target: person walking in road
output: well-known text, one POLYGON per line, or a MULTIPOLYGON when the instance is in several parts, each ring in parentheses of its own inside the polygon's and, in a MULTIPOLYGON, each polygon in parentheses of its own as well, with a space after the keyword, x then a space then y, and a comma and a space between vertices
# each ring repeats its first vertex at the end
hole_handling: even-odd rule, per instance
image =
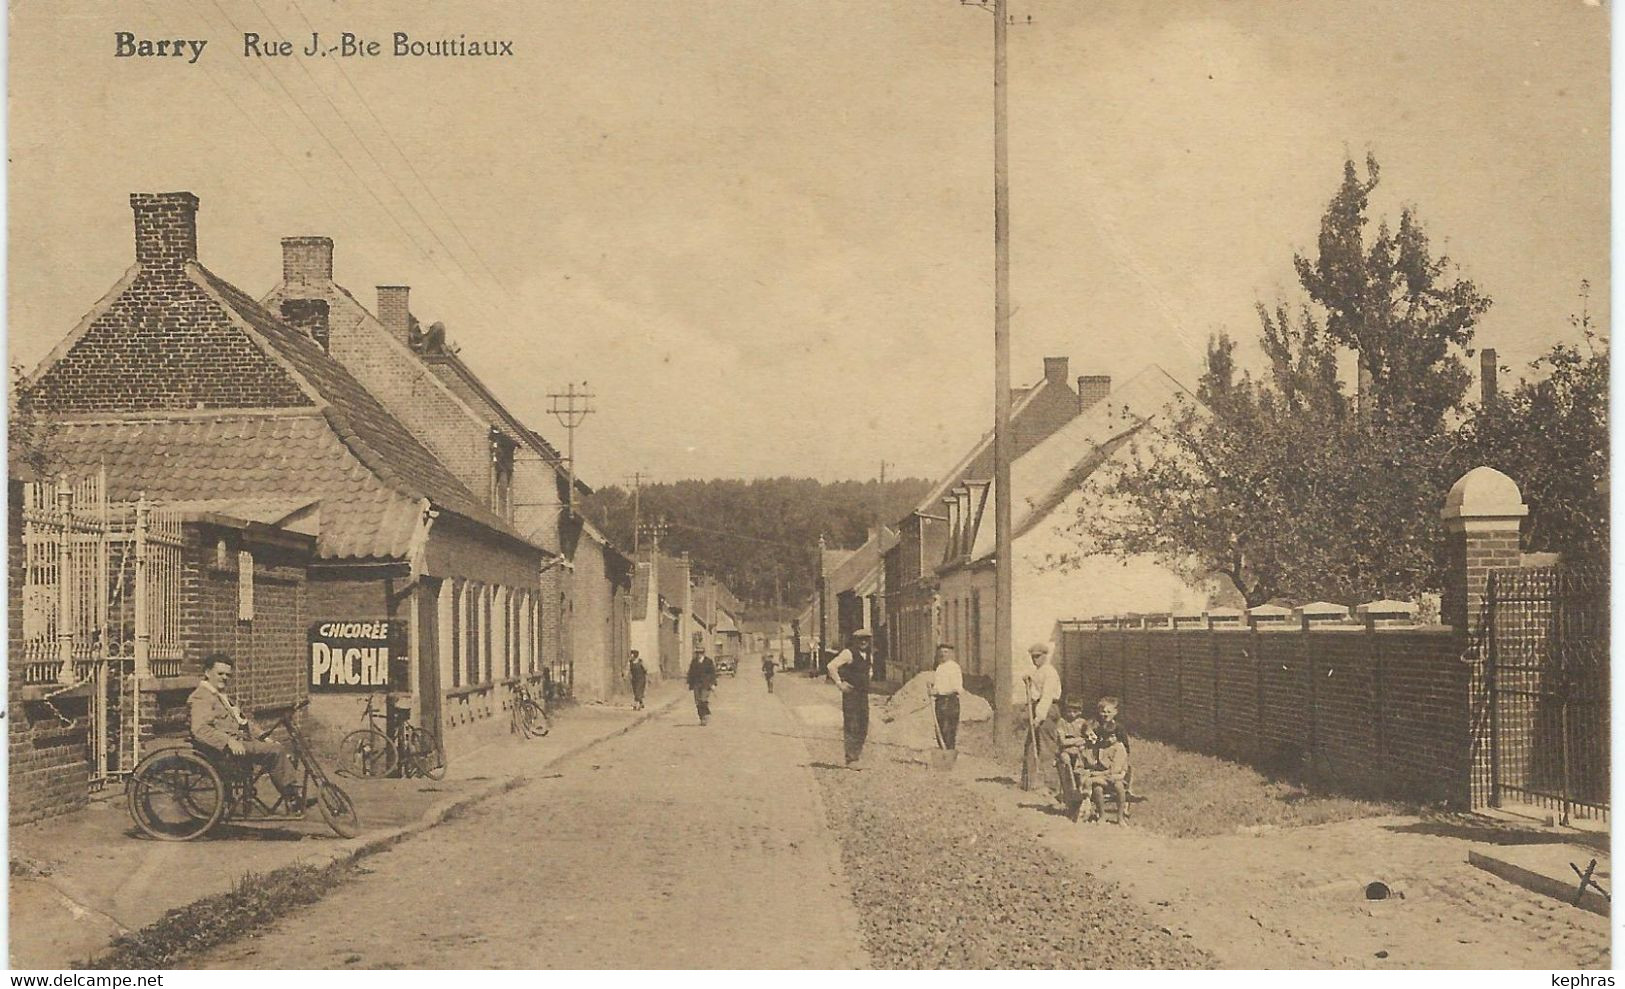
POLYGON ((1028 652, 1033 667, 1024 675, 1026 715, 1033 742, 1024 747, 1023 778, 1025 785, 1038 778, 1039 768, 1053 761, 1057 753, 1061 687, 1059 675, 1050 661, 1050 645, 1039 642, 1030 646, 1028 652))
POLYGON ((827 665, 826 676, 842 691, 843 732, 846 764, 854 769, 861 758, 867 735, 869 718, 868 689, 873 668, 872 633, 868 628, 861 628, 853 633, 850 646, 835 656, 827 665))
POLYGON ((634 698, 634 710, 642 710, 645 706, 645 695, 647 684, 648 672, 641 659, 638 650, 632 650, 630 654, 629 674, 634 698))
POLYGON ((714 661, 702 651, 696 651, 689 667, 687 675, 688 688, 693 692, 697 711, 701 725, 708 725, 710 714, 709 697, 717 682, 717 675, 714 661))
POLYGON ((956 748, 957 730, 960 717, 960 695, 964 688, 962 671, 956 660, 954 646, 940 643, 936 651, 936 665, 928 690, 933 699, 935 719, 938 727, 940 743, 943 749, 951 751, 956 748))
POLYGON ((766 654, 763 658, 762 663, 762 671, 768 692, 772 694, 774 687, 774 679, 777 669, 777 664, 774 657, 770 654, 766 654))

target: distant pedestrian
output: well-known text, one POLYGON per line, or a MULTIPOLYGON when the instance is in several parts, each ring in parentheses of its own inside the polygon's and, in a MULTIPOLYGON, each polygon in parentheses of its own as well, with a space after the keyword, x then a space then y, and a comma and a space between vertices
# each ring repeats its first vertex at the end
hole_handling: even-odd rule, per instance
POLYGON ((960 695, 964 688, 962 671, 955 658, 955 650, 952 645, 940 644, 936 651, 936 666, 928 690, 933 699, 934 713, 939 735, 939 742, 944 750, 956 749, 957 731, 960 718, 960 695))
POLYGON ((708 725, 710 714, 709 697, 717 682, 717 675, 714 661, 702 651, 695 653, 687 672, 688 688, 693 692, 698 716, 702 725, 708 725))
POLYGON ((1046 643, 1034 643, 1028 651, 1032 666, 1024 676, 1026 714, 1032 743, 1025 747, 1022 770, 1023 786, 1029 788, 1032 780, 1038 779, 1039 768, 1053 761, 1057 753, 1061 687, 1058 673, 1050 662, 1050 646, 1046 643))
POLYGON ((630 656, 629 674, 634 698, 634 710, 642 710, 645 706, 645 696, 648 674, 637 650, 632 650, 630 656))
POLYGON ((764 656, 762 662, 762 671, 769 694, 773 692, 774 677, 777 671, 777 664, 775 658, 770 654, 764 656))
POLYGON ((861 758, 867 735, 869 718, 868 689, 873 668, 872 633, 868 628, 862 628, 853 633, 850 647, 837 654, 827 665, 827 676, 842 692, 843 732, 846 764, 854 768, 861 758))

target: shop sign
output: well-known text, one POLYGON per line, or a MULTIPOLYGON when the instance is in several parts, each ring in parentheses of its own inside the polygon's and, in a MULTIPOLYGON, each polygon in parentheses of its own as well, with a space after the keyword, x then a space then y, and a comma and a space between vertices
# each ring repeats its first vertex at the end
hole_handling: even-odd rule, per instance
POLYGON ((315 623, 310 627, 308 655, 308 683, 311 693, 354 692, 377 692, 407 689, 408 640, 405 620, 375 620, 371 621, 327 621, 315 623))

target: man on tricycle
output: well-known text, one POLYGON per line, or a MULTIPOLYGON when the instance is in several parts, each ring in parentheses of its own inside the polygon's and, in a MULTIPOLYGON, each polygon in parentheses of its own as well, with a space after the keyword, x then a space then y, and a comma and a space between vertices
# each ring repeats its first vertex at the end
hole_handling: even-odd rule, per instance
POLYGON ((204 659, 204 677, 189 698, 190 730, 194 741, 198 744, 231 756, 249 765, 264 767, 276 788, 291 809, 299 810, 309 803, 296 806, 295 801, 302 798, 302 778, 286 748, 263 737, 268 733, 234 703, 226 692, 234 672, 234 661, 225 653, 214 653, 204 659))

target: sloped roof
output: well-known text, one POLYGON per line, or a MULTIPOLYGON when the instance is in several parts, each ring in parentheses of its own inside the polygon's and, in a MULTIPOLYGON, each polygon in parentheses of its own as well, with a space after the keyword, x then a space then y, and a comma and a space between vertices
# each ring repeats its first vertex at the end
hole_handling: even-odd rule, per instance
MULTIPOLYGON (((939 510, 942 499, 954 488, 965 481, 972 465, 990 449, 994 438, 991 430, 984 434, 966 455, 951 468, 916 506, 915 511, 921 513, 934 514, 939 510)), ((1044 378, 1031 387, 1023 389, 1012 389, 1011 422, 1015 422, 1050 384, 1050 379, 1044 378)))
POLYGON ((635 562, 631 593, 631 616, 633 621, 641 620, 647 615, 651 567, 648 562, 635 562))
MULTIPOLYGON (((1011 464, 1011 484, 1014 494, 1012 535, 1015 539, 1031 530, 1082 484, 1133 435, 1180 398, 1194 405, 1195 397, 1161 368, 1152 364, 1011 464)), ((994 555, 996 535, 985 511, 974 520, 977 527, 971 558, 977 561, 994 555)), ((997 486, 990 484, 990 496, 984 504, 992 506, 997 486)))
MULTIPOLYGON (((437 353, 419 355, 423 361, 443 382, 450 384, 457 382, 463 383, 499 422, 497 427, 513 440, 527 444, 553 466, 562 467, 565 461, 559 451, 539 433, 524 423, 507 408, 483 380, 455 353, 445 351, 437 353)), ((585 495, 593 493, 591 487, 577 476, 575 483, 577 490, 585 495)))
POLYGON ((314 410, 280 410, 273 414, 175 415, 98 421, 67 419, 59 423, 52 454, 70 470, 107 466, 110 498, 133 499, 143 494, 154 501, 263 500, 269 491, 291 500, 320 498, 317 555, 327 559, 400 558, 406 556, 421 512, 420 502, 386 486, 337 438, 324 415, 314 410))
POLYGON ((507 522, 483 504, 338 362, 308 336, 285 323, 247 295, 194 261, 187 266, 194 281, 217 298, 222 305, 250 326, 308 385, 326 405, 327 422, 361 462, 383 482, 403 495, 428 498, 436 505, 519 540, 525 541, 507 522))
POLYGON ((680 559, 662 554, 657 554, 656 563, 658 567, 659 586, 661 596, 674 604, 681 599, 680 588, 687 583, 688 577, 680 559))
POLYGON ((857 588, 870 573, 881 566, 885 552, 897 544, 897 531, 882 525, 876 534, 872 536, 857 550, 852 553, 827 579, 827 585, 830 591, 837 594, 857 588))

